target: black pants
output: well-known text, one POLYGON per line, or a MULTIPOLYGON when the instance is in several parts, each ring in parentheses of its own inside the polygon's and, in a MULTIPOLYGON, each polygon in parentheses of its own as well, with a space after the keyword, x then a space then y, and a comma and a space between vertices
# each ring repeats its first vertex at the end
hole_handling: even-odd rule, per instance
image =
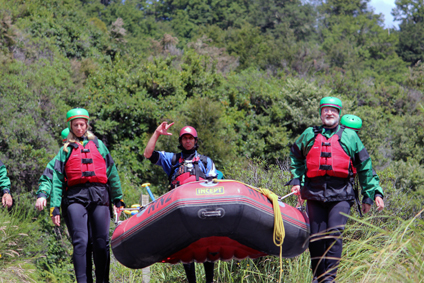
POLYGON ((310 224, 311 237, 309 245, 309 249, 311 258, 311 265, 315 280, 319 282, 334 282, 337 272, 338 265, 340 261, 342 253, 342 233, 348 218, 341 213, 349 214, 354 201, 326 202, 315 201, 307 200, 307 206, 310 224))
MULTIPOLYGON (((89 225, 88 226, 88 230, 89 234, 88 237, 88 242, 86 254, 86 269, 87 279, 87 283, 93 283, 92 272, 92 246, 91 233, 89 225)), ((68 221, 67 212, 67 207, 63 206, 62 206, 62 215, 65 221, 66 227, 67 225, 69 232, 70 230, 70 226, 68 221)))
POLYGON ((91 274, 87 274, 87 250, 89 242, 89 231, 91 231, 91 237, 93 245, 93 254, 96 278, 96 283, 109 282, 109 267, 110 263, 109 240, 110 210, 108 206, 90 205, 86 207, 78 203, 71 203, 67 209, 67 215, 69 224, 68 228, 72 238, 73 250, 73 261, 77 283, 85 283, 90 281, 91 274))
MULTIPOLYGON (((186 274, 187 278, 189 283, 196 283, 195 265, 193 261, 192 263, 187 264, 183 264, 186 274)), ((214 266, 214 262, 204 262, 205 275, 206 279, 206 283, 212 283, 213 281, 214 266)))

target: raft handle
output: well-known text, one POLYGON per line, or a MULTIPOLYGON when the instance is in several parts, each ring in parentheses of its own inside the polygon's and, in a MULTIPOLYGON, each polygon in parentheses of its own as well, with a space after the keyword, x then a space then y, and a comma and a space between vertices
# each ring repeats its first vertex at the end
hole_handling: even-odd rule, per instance
POLYGON ((224 209, 220 208, 216 209, 218 210, 209 210, 209 211, 205 209, 200 209, 198 212, 198 214, 199 218, 203 219, 208 218, 220 218, 224 216, 225 214, 225 213, 224 209))

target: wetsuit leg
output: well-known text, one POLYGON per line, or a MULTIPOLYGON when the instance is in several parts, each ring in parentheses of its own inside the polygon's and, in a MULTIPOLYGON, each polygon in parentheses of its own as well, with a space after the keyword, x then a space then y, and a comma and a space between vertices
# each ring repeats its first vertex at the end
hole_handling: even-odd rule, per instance
POLYGON ((102 205, 95 205, 89 208, 89 218, 90 226, 92 234, 93 248, 93 254, 95 269, 96 279, 96 283, 100 283, 109 282, 109 264, 110 260, 109 253, 109 236, 110 214, 109 207, 102 205))
POLYGON ((88 216, 86 208, 82 205, 78 203, 71 203, 67 208, 67 215, 68 229, 72 239, 73 251, 73 261, 76 278, 78 283, 87 283, 86 264, 86 255, 88 240, 88 230, 87 226, 88 220, 88 216))
POLYGON ((311 258, 312 271, 317 282, 332 282, 335 280, 337 272, 337 267, 340 261, 342 252, 342 232, 347 221, 347 217, 339 213, 349 214, 353 201, 330 202, 326 203, 322 202, 308 200, 307 204, 310 223, 311 237, 309 247, 311 258))
MULTIPOLYGON (((92 272, 92 259, 91 261, 92 248, 91 235, 90 230, 88 230, 89 234, 89 238, 88 240, 86 256, 87 256, 86 263, 86 267, 87 283, 93 283, 92 272)), ((62 204, 61 208, 62 210, 62 215, 64 219, 65 223, 68 228, 69 232, 70 230, 70 228, 67 215, 67 208, 66 206, 62 204)))
POLYGON ((307 206, 310 224, 310 230, 311 236, 309 244, 309 248, 311 260, 311 266, 314 278, 316 278, 325 273, 325 261, 323 257, 326 252, 326 242, 323 238, 327 229, 328 221, 327 211, 321 202, 307 200, 307 206), (318 233, 324 231, 324 233, 320 234, 318 233))
POLYGON ((204 262, 204 266, 206 283, 213 283, 214 271, 214 262, 204 262))
POLYGON ((89 222, 88 224, 88 229, 89 235, 87 247, 86 258, 86 269, 87 279, 87 283, 93 283, 92 268, 92 252, 93 248, 91 228, 89 222))
POLYGON ((184 264, 183 264, 187 278, 189 283, 196 283, 195 263, 193 261, 192 263, 184 264))
POLYGON ((342 254, 342 234, 348 218, 340 213, 343 213, 349 215, 353 201, 342 201, 340 202, 332 202, 329 208, 329 217, 328 221, 329 231, 333 237, 329 239, 327 245, 329 249, 328 250, 325 261, 327 274, 326 278, 327 282, 334 282, 337 274, 337 270, 342 254))

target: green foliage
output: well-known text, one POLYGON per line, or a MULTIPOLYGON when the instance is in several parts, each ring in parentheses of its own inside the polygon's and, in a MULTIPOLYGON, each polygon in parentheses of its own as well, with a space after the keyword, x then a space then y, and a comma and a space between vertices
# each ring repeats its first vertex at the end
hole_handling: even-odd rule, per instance
POLYGON ((275 38, 294 37, 298 40, 313 41, 316 33, 314 20, 316 19, 316 12, 310 3, 303 4, 302 1, 283 1, 267 0, 265 1, 251 1, 251 3, 248 7, 249 11, 248 21, 254 26, 260 27, 262 32, 271 33, 275 38))
POLYGON ((397 51, 400 57, 405 61, 411 63, 411 66, 424 59, 424 50, 421 44, 424 38, 424 6, 422 1, 410 0, 400 0, 396 1, 396 7, 393 12, 394 18, 395 20, 400 22, 399 27, 399 43, 397 51))
MULTIPOLYGON (((401 26, 397 31, 384 29, 381 17, 369 9, 368 1, 331 0, 314 5, 301 1, 111 1, 41 0, 31 1, 0 1, 0 101, 3 109, 0 118, 0 158, 7 167, 15 200, 22 208, 3 215, 11 237, 4 240, 2 247, 20 253, 14 257, 2 252, 0 278, 9 271, 16 270, 16 282, 24 280, 68 282, 74 279, 66 230, 54 231, 46 212, 35 215, 31 200, 46 164, 56 153, 60 144, 59 132, 66 126, 65 113, 73 107, 85 107, 90 113, 94 133, 106 143, 118 168, 126 203, 138 203, 142 184, 149 181, 158 196, 167 190, 167 179, 161 168, 144 159, 143 152, 148 139, 161 121, 176 122, 171 129, 173 136, 159 138, 156 149, 176 152, 178 131, 185 124, 195 126, 199 133, 200 153, 210 156, 226 177, 260 187, 266 187, 283 196, 289 192, 283 185, 290 179, 287 160, 290 146, 305 128, 319 124, 318 103, 323 96, 332 95, 343 99, 343 114, 356 114, 363 120, 363 129, 359 135, 371 156, 385 192, 387 218, 382 219, 374 212, 365 222, 381 226, 385 231, 358 228, 354 219, 354 230, 347 231, 346 258, 362 245, 368 248, 360 250, 370 261, 357 256, 351 259, 365 263, 357 268, 347 260, 341 268, 340 282, 376 281, 389 276, 380 266, 393 270, 415 270, 409 277, 393 274, 399 282, 414 282, 420 274, 401 249, 389 249, 388 233, 402 227, 408 236, 412 235, 403 223, 418 213, 423 204, 423 94, 423 68, 421 62, 422 2, 410 0, 398 0, 394 13, 401 26), (382 262, 374 247, 397 260, 382 262), (7 245, 12 239, 19 238, 14 246, 7 245), (34 237, 19 237, 18 231, 34 237), (34 215, 43 220, 32 221, 34 215)), ((216 277, 219 282, 271 282, 277 279, 278 259, 268 258, 217 263, 216 277)), ((305 271, 309 258, 306 254, 284 262, 285 282, 311 282, 311 274, 305 271)), ((182 266, 152 265, 152 281, 185 281, 182 266)), ((114 262, 112 281, 137 282, 141 273, 127 269, 114 262)), ((399 241, 402 246, 422 257, 411 243, 399 241)), ((203 267, 198 265, 199 281, 203 275, 203 267)), ((286 200, 294 206, 295 197, 286 200)))
POLYGON ((420 62, 409 68, 409 76, 406 81, 405 84, 406 87, 409 87, 416 91, 418 91, 418 90, 422 92, 424 85, 424 65, 420 62))
POLYGON ((0 211, 0 216, 2 220, 1 228, 2 236, 0 240, 0 278, 5 279, 9 282, 37 282, 43 280, 43 276, 38 273, 39 267, 37 262, 45 257, 46 242, 44 240, 48 241, 51 237, 47 234, 43 232, 42 221, 37 220, 37 214, 33 204, 33 196, 27 193, 13 196, 14 204, 9 211, 3 208, 0 211))
POLYGON ((29 5, 22 3, 17 3, 21 12, 28 13, 28 16, 22 19, 18 19, 17 25, 25 29, 32 37, 41 38, 57 46, 62 54, 70 58, 75 57, 80 58, 94 55, 97 51, 104 52, 110 52, 106 36, 97 26, 87 19, 85 14, 81 11, 81 6, 78 1, 64 0, 51 0, 49 1, 31 1, 29 5), (80 25, 74 25, 76 21, 80 25))
POLYGON ((380 77, 380 80, 401 82, 403 77, 399 77, 399 73, 406 71, 405 64, 397 55, 395 51, 398 39, 396 35, 385 30, 379 25, 381 22, 380 16, 374 14, 368 10, 367 1, 358 1, 329 1, 320 7, 325 16, 320 30, 322 34, 322 48, 326 55, 331 65, 341 69, 341 72, 352 71, 352 77, 363 77, 359 70, 364 70, 366 77, 380 77), (404 70, 399 70, 400 66, 404 70))
MULTIPOLYGON (((225 33, 225 37, 220 40, 224 41, 227 50, 230 55, 239 57, 239 63, 240 61, 239 69, 245 69, 251 66, 254 67, 259 67, 263 69, 270 65, 277 64, 279 55, 281 55, 278 51, 278 46, 271 36, 262 34, 259 27, 255 27, 248 23, 246 23, 239 29, 230 29, 225 33)), ((217 39, 211 38, 219 44, 221 43, 217 39)))
POLYGON ((0 118, 1 129, 0 134, 2 149, 2 159, 9 171, 9 177, 11 178, 13 191, 20 192, 32 190, 44 170, 45 166, 54 155, 52 153, 58 149, 59 134, 62 129, 60 118, 66 111, 60 98, 65 92, 74 87, 72 82, 69 78, 70 74, 69 62, 57 60, 40 59, 27 67, 23 62, 16 61, 1 68, 0 79, 3 91, 0 95, 0 100, 3 106, 3 114, 0 118))
POLYGON ((45 281, 54 282, 74 282, 74 273, 73 264, 71 263, 72 255, 72 246, 70 242, 70 237, 66 237, 64 232, 66 228, 62 225, 61 227, 54 227, 49 217, 46 214, 48 213, 43 213, 43 217, 40 222, 40 224, 45 230, 43 237, 44 241, 43 245, 45 248, 45 256, 41 257, 36 260, 36 265, 40 275, 45 281))
POLYGON ((190 28, 185 30, 190 32, 184 33, 179 32, 178 34, 182 36, 190 36, 192 31, 195 31, 195 27, 201 25, 209 25, 218 24, 223 29, 230 27, 239 22, 241 18, 245 17, 248 7, 247 8, 248 3, 241 1, 192 1, 188 0, 184 1, 175 1, 165 0, 167 1, 162 1, 157 10, 159 19, 164 21, 169 20, 175 21, 174 29, 178 32, 180 27, 187 26, 190 28))

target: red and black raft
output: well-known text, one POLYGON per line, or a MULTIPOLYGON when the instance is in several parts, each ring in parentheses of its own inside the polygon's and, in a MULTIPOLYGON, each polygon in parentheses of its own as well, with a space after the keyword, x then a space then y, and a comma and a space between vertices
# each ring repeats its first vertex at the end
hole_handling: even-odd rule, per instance
MULTIPOLYGON (((280 248, 273 243, 274 215, 272 204, 269 199, 257 191, 239 182, 226 180, 218 183, 201 181, 183 185, 165 194, 145 207, 135 215, 119 224, 113 234, 111 244, 113 252, 117 260, 125 266, 134 269, 143 268, 158 262, 176 263, 181 262, 187 263, 194 261, 199 262, 251 258, 256 258, 267 255, 279 256, 280 248)), ((304 252, 308 245, 309 229, 309 222, 307 217, 304 213, 293 207, 279 201, 281 213, 284 222, 285 236, 282 248, 282 256, 287 258, 296 256, 304 252)))

